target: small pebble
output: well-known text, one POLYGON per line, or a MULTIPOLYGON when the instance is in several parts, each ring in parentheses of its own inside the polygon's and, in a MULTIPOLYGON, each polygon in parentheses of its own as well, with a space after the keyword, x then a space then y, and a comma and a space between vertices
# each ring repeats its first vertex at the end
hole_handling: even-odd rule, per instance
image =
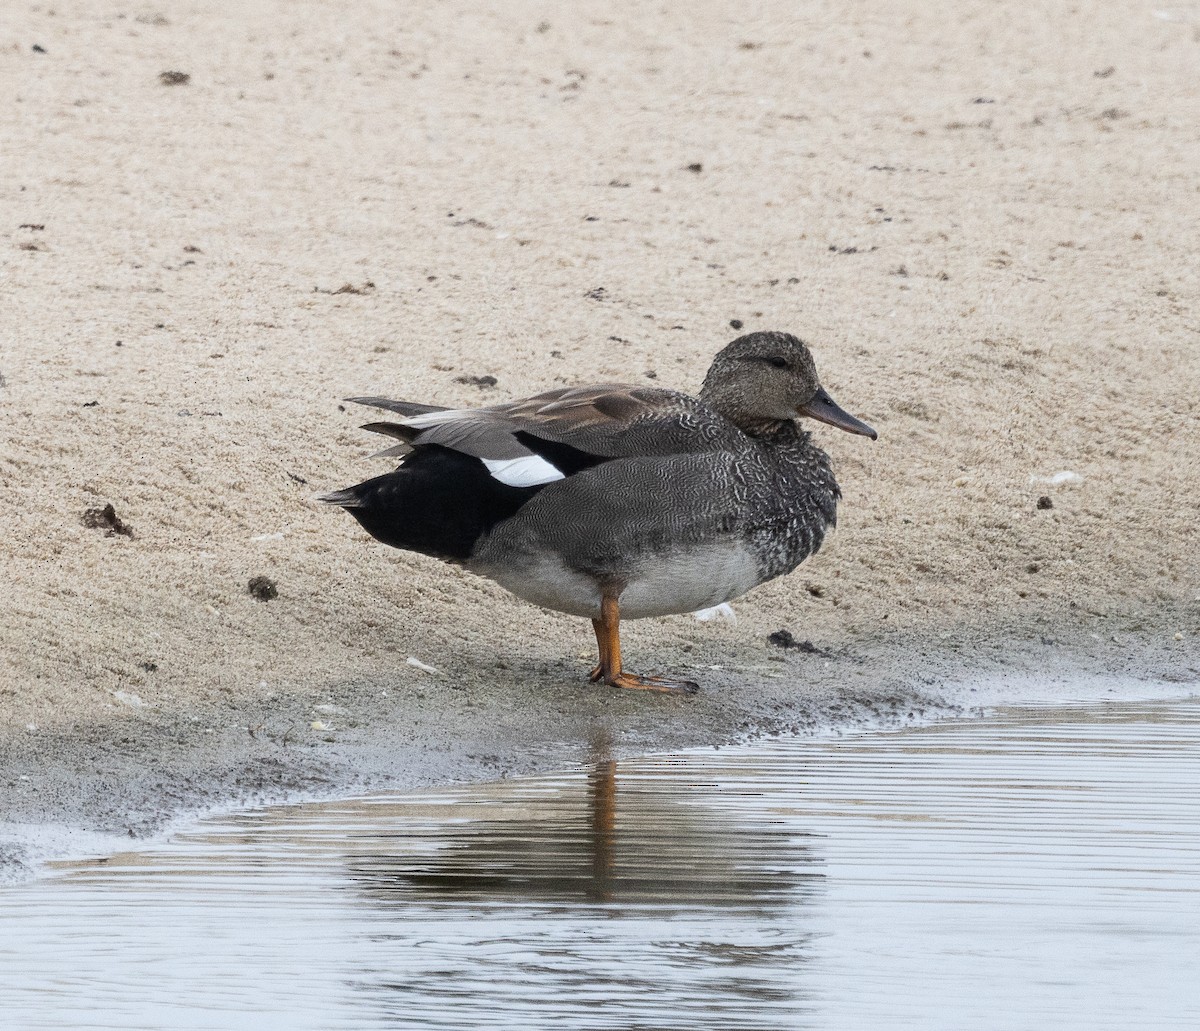
POLYGON ((266 602, 276 598, 279 594, 276 582, 265 576, 256 576, 248 582, 248 592, 259 601, 266 602))

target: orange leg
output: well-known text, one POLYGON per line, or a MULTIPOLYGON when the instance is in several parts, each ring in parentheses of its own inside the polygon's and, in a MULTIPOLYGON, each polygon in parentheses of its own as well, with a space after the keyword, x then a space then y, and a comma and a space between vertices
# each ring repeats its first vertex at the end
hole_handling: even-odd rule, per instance
POLYGON ((599 650, 599 664, 592 670, 589 678, 591 682, 603 681, 615 687, 655 691, 659 692, 693 694, 699 690, 695 682, 651 676, 641 676, 623 672, 619 636, 619 609, 617 597, 604 595, 602 599, 601 618, 592 620, 599 650))

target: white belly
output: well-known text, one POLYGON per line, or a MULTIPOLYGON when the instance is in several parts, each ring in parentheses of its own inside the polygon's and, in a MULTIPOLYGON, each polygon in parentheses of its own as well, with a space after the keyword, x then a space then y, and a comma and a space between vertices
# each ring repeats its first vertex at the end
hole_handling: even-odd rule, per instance
MULTIPOLYGON (((736 544, 703 545, 671 555, 658 557, 629 575, 618 596, 621 618, 632 619, 697 611, 740 597, 760 582, 759 565, 743 547, 736 544)), ((591 618, 599 618, 602 586, 598 579, 567 567, 557 556, 543 555, 523 561, 470 565, 473 570, 492 579, 517 596, 545 608, 591 618)))

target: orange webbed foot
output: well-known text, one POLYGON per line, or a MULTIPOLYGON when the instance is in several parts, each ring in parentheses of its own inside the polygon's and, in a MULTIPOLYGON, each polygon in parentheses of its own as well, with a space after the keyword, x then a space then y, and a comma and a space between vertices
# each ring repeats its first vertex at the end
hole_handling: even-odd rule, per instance
POLYGON ((604 679, 610 686, 628 689, 653 691, 663 693, 687 695, 695 695, 699 690, 699 685, 692 681, 678 680, 654 676, 642 676, 624 672, 620 672, 604 679))

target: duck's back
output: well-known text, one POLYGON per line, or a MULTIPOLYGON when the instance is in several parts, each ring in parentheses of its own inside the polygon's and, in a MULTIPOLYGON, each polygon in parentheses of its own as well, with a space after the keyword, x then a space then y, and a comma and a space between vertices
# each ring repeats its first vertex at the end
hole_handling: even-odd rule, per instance
MULTIPOLYGON (((702 402, 679 391, 609 384, 549 391, 524 399, 481 409, 453 410, 377 397, 352 399, 405 416, 404 421, 371 423, 366 428, 403 441, 382 454, 404 456, 395 470, 341 491, 324 495, 324 500, 347 509, 372 536, 388 545, 457 563, 468 561, 487 534, 516 515, 545 488, 617 460, 667 459, 676 454, 729 452, 745 445, 745 435, 702 402)), ((586 515, 586 505, 574 514, 586 515)))

